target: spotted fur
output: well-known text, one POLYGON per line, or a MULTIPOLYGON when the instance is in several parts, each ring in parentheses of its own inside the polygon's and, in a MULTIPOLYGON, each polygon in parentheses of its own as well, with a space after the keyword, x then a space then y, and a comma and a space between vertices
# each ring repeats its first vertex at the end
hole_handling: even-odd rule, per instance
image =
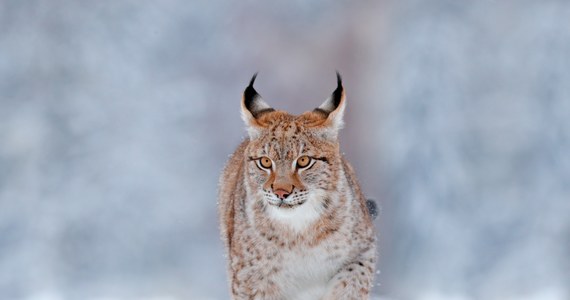
POLYGON ((275 110, 265 103, 253 88, 254 77, 244 93, 242 104, 242 116, 249 131, 249 138, 242 142, 231 157, 220 179, 219 211, 222 236, 229 258, 228 270, 232 299, 367 299, 372 285, 376 259, 374 230, 367 206, 353 170, 339 152, 338 131, 341 127, 345 103, 344 91, 339 76, 338 87, 329 99, 318 108, 298 116, 275 110), (306 168, 299 168, 296 164, 297 159, 305 155, 313 159, 306 168), (261 157, 269 157, 273 163, 270 169, 265 169, 257 163, 261 157), (287 191, 288 196, 280 198, 276 191, 287 191))

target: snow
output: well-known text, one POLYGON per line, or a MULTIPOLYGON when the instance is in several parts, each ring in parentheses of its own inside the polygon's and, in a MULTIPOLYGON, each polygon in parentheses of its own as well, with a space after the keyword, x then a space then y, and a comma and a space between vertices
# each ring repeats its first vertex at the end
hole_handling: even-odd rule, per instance
POLYGON ((0 299, 228 299, 224 254, 219 237, 216 212, 217 178, 230 153, 246 134, 239 113, 240 94, 254 72, 259 71, 255 87, 270 105, 297 113, 316 107, 336 88, 335 68, 342 73, 347 95, 346 127, 341 131, 341 147, 357 171, 365 193, 383 207, 377 220, 380 260, 375 292, 382 299, 406 300, 411 299, 568 299, 570 295, 570 143, 570 3, 563 1, 368 1, 360 2, 296 1, 279 4, 270 2, 108 1, 20 1, 0 3, 0 299))

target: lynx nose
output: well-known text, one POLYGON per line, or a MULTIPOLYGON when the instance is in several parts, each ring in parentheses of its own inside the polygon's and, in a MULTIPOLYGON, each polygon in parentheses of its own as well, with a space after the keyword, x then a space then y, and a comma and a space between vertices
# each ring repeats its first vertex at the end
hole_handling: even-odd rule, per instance
POLYGON ((283 200, 289 196, 291 192, 287 191, 283 189, 278 189, 273 191, 281 200, 283 200))

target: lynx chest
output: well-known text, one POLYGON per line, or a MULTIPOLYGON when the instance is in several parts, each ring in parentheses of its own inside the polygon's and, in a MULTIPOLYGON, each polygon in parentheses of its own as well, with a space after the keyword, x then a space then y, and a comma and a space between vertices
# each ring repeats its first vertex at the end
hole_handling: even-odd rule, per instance
POLYGON ((330 280, 346 262, 348 254, 340 247, 331 241, 326 241, 314 247, 302 247, 282 252, 280 261, 282 270, 275 275, 275 282, 280 288, 285 299, 319 299, 324 293, 330 280))

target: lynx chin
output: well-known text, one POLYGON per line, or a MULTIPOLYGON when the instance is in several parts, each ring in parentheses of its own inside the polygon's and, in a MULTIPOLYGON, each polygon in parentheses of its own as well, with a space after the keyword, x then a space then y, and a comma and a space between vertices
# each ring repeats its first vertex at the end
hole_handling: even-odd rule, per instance
POLYGON ((374 228, 366 203, 352 168, 339 152, 338 131, 342 126, 346 100, 341 78, 337 72, 337 88, 327 100, 316 109, 296 116, 271 108, 254 89, 255 74, 244 92, 241 104, 241 114, 250 137, 240 144, 228 162, 220 179, 219 210, 222 237, 229 258, 228 269, 232 299, 289 299, 293 300, 314 299, 367 299, 373 282, 376 257, 374 228))

